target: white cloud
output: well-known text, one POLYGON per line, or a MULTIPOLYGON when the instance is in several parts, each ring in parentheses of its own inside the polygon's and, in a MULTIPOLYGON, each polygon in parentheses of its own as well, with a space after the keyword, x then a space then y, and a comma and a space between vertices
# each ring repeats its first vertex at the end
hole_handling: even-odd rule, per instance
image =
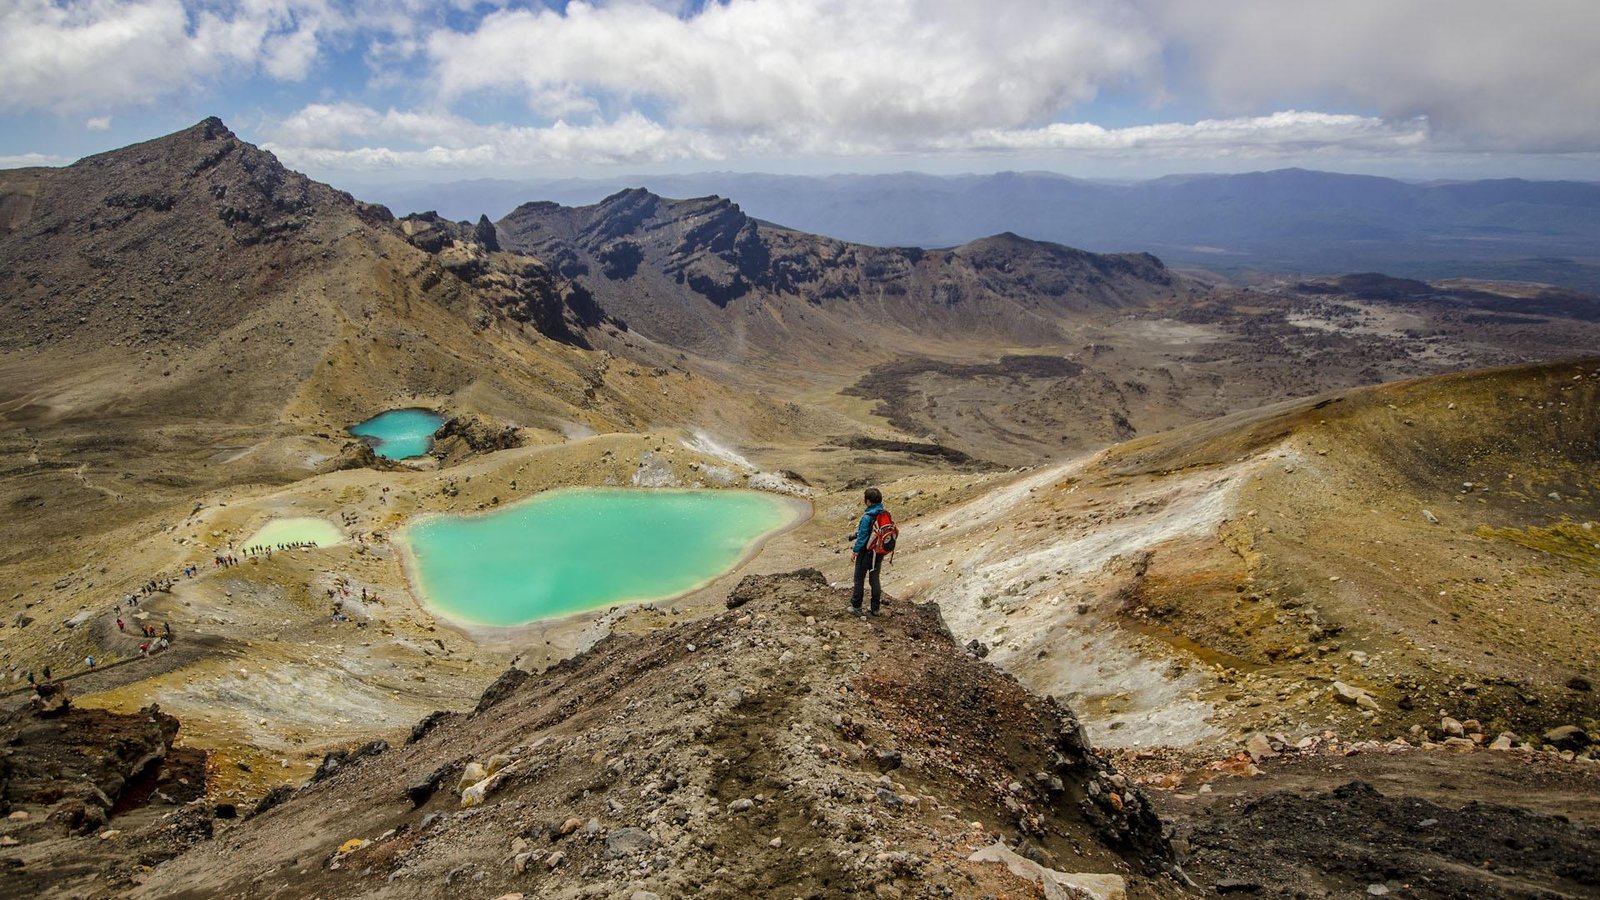
POLYGON ((1152 78, 1158 73, 1161 48, 1148 29, 1108 0, 1015 0, 994 6, 963 0, 736 0, 725 5, 712 3, 686 18, 650 2, 572 3, 565 12, 520 10, 491 14, 469 32, 436 31, 427 43, 439 90, 445 101, 479 91, 512 92, 544 115, 572 115, 586 97, 595 112, 613 104, 660 111, 656 118, 673 126, 771 139, 781 145, 830 149, 843 142, 917 145, 939 135, 979 127, 1014 127, 1048 120, 1073 104, 1093 99, 1103 87, 1152 78))
POLYGON ((60 166, 72 162, 69 158, 57 155, 37 153, 25 153, 21 154, 6 155, 0 154, 0 169, 42 166, 60 166))
MULTIPOLYGON (((817 154, 969 144, 974 136, 1046 146, 1098 142, 1089 125, 1040 130, 1108 89, 1157 103, 1171 97, 1267 128, 1259 134, 1290 137, 1290 123, 1269 120, 1274 110, 1304 108, 1362 112, 1378 145, 1418 134, 1423 120, 1432 150, 1593 151, 1600 141, 1600 4, 1591 0, 1452 0, 1448 3, 1413 0, 1122 0, 1015 0, 989 5, 956 0, 732 0, 684 13, 682 2, 621 0, 491 14, 467 31, 437 30, 426 41, 441 101, 487 91, 518 96, 539 115, 602 118, 618 109, 640 109, 662 124, 817 154), (1179 71, 1165 71, 1165 56, 1179 60, 1179 71)), ((1236 136, 1188 127, 1189 138, 1231 145, 1236 136)), ((1119 128, 1116 140, 1159 141, 1167 125, 1145 135, 1119 128)), ((1349 121, 1318 124, 1347 132, 1349 121)), ((1313 124, 1302 117, 1292 127, 1304 132, 1313 124)))
POLYGON ((742 157, 825 153, 832 155, 875 155, 900 152, 1014 154, 1047 152, 1070 156, 1270 158, 1335 152, 1379 154, 1412 151, 1427 142, 1426 120, 1394 123, 1371 117, 1292 111, 1263 116, 1107 129, 1091 123, 1058 123, 1032 128, 975 130, 931 136, 909 145, 904 137, 876 142, 866 138, 833 143, 824 148, 809 139, 661 125, 633 111, 610 121, 576 125, 561 122, 543 127, 478 124, 447 112, 379 110, 353 104, 311 104, 273 127, 267 147, 291 164, 322 170, 434 168, 516 171, 552 162, 615 163, 712 162, 742 157))
POLYGON ((1226 111, 1247 112, 1284 103, 1286 98, 1315 98, 1320 106, 1368 109, 1395 121, 1426 115, 1441 148, 1549 152, 1595 150, 1600 144, 1600 4, 1590 0, 1451 0, 1442 3, 1413 0, 1310 0, 1288 3, 1277 0, 1144 0, 1171 44, 1183 46, 1210 98, 1226 111))
POLYGON ((175 92, 196 90, 196 83, 223 76, 248 76, 258 69, 274 79, 291 81, 305 78, 320 53, 322 36, 359 27, 366 21, 360 7, 337 9, 330 0, 229 0, 207 5, 168 0, 9 0, 0 6, 0 110, 84 110, 148 104, 175 92))
POLYGON ((1035 129, 979 131, 940 142, 943 150, 1060 151, 1091 153, 1151 152, 1171 156, 1276 156, 1334 151, 1366 153, 1413 150, 1423 145, 1429 137, 1425 118, 1397 124, 1378 118, 1315 112, 1285 111, 1265 116, 1207 120, 1191 123, 1164 123, 1109 129, 1090 123, 1059 123, 1035 129))
POLYGON ((110 129, 112 122, 112 116, 100 116, 88 118, 85 122, 85 129, 92 131, 105 131, 110 129))
POLYGON ((289 164, 317 169, 361 170, 403 168, 516 169, 553 161, 595 163, 651 163, 676 160, 711 160, 723 158, 728 146, 714 137, 696 131, 666 127, 632 111, 612 121, 582 125, 559 122, 549 126, 480 125, 447 112, 379 110, 353 104, 311 104, 272 128, 270 141, 262 144, 289 164))
POLYGON ((1593 0, 1295 0, 1004 0, 989 4, 952 0, 576 0, 562 10, 490 0, 0 0, 0 113, 46 110, 97 117, 231 79, 304 83, 297 102, 322 99, 267 127, 267 135, 285 158, 341 166, 525 166, 542 161, 628 162, 963 153, 1278 157, 1339 151, 1374 155, 1507 150, 1527 153, 1594 152, 1600 142, 1600 3, 1593 0), (1170 98, 1208 118, 1111 128, 1093 121, 1103 108, 1144 118, 1170 98), (318 66, 333 46, 365 59, 370 75, 363 86, 318 66), (463 116, 466 110, 499 109, 507 98, 532 112, 486 125, 463 116), (416 108, 381 111, 383 91, 408 98, 416 108))

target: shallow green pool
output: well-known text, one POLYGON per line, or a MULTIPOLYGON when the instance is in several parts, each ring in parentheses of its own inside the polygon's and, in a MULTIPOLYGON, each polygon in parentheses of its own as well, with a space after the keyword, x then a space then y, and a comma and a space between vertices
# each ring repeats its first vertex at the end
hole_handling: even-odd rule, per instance
POLYGON ((248 551, 255 549, 277 549, 286 545, 301 545, 330 546, 342 543, 344 536, 341 530, 331 522, 317 517, 292 517, 272 520, 260 529, 243 544, 241 550, 248 551))
POLYGON ((434 432, 444 423, 443 417, 430 410, 414 408, 387 411, 349 428, 351 434, 370 439, 376 455, 385 458, 399 460, 423 456, 430 449, 434 432))
POLYGON ((712 490, 571 489, 549 492, 490 514, 470 516, 439 515, 420 520, 402 532, 413 582, 427 607, 447 617, 472 624, 514 625, 622 603, 663 599, 691 590, 733 568, 767 536, 804 518, 808 508, 799 502, 752 491, 712 490))

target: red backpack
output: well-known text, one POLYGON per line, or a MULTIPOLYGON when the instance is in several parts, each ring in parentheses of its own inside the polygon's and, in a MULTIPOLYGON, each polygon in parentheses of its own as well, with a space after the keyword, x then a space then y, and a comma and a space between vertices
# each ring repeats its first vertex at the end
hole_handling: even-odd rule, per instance
POLYGON ((872 524, 870 536, 865 549, 879 555, 891 555, 895 549, 898 535, 898 528, 887 510, 883 510, 876 515, 872 524))

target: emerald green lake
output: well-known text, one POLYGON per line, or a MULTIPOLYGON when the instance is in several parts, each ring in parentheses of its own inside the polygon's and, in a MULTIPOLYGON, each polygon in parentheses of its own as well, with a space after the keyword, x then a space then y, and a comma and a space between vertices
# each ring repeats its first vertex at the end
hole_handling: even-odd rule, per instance
POLYGON ((803 503, 758 492, 733 490, 571 489, 549 492, 492 513, 468 516, 440 515, 421 519, 403 531, 413 582, 427 607, 449 618, 473 624, 509 626, 625 603, 665 599, 689 591, 732 569, 770 535, 804 518, 808 511, 803 503))
POLYGON ((401 460, 422 456, 430 449, 434 433, 445 420, 432 410, 409 408, 387 411, 349 428, 350 433, 369 439, 377 456, 389 459, 401 460))

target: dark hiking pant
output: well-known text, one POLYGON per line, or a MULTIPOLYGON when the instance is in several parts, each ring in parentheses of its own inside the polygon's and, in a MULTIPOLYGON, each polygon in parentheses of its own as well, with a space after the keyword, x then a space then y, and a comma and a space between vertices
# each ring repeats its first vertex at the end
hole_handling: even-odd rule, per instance
POLYGON ((868 550, 864 550, 857 554, 855 565, 851 606, 860 610, 863 600, 865 582, 870 581, 871 594, 870 609, 876 611, 880 608, 881 592, 880 575, 884 556, 868 550))

